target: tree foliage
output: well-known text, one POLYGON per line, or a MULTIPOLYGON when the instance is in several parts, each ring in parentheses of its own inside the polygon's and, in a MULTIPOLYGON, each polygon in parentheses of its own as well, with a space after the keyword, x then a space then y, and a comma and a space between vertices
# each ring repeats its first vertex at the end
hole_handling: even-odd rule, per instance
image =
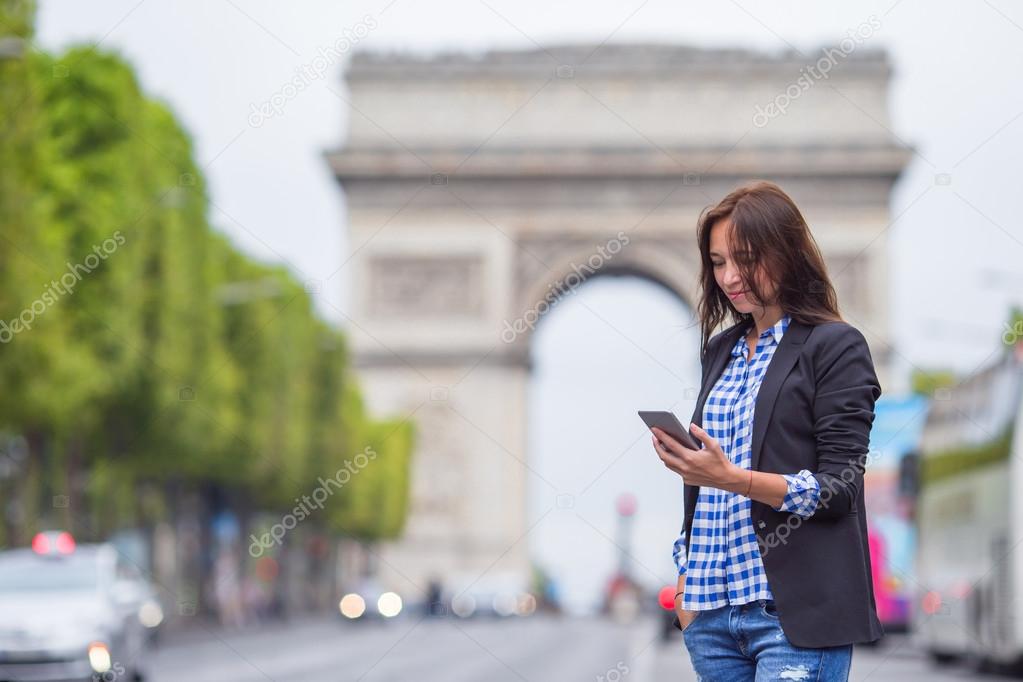
POLYGON ((368 446, 380 453, 340 494, 324 518, 335 531, 367 539, 395 537, 405 520, 412 427, 370 420, 362 406, 343 335, 316 316, 310 296, 288 270, 246 257, 210 225, 208 188, 189 136, 166 104, 145 96, 130 65, 114 54, 82 46, 54 56, 31 48, 33 3, 0 0, 0 25, 7 48, 0 60, 0 164, 0 330, 0 433, 4 443, 27 442, 28 457, 13 463, 0 482, 15 510, 0 532, 23 536, 47 524, 70 525, 82 536, 101 536, 119 526, 152 522, 166 514, 172 499, 149 499, 184 487, 215 486, 257 510, 285 509, 368 446), (64 509, 52 501, 64 495, 71 501, 64 509))

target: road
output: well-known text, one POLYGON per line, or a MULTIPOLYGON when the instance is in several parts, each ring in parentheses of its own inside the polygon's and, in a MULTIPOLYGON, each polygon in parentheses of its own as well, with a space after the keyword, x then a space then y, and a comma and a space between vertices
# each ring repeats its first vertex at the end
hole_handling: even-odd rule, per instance
MULTIPOLYGON (((192 682, 293 681, 304 682, 362 680, 367 682, 400 681, 489 682, 601 681, 612 682, 685 681, 696 680, 679 633, 673 632, 670 642, 660 641, 657 622, 648 619, 626 627, 596 618, 560 618, 541 616, 503 621, 449 618, 425 620, 415 615, 384 623, 349 624, 333 619, 309 620, 289 625, 273 625, 240 632, 196 629, 166 637, 153 658, 152 682, 188 679, 192 682)), ((856 648, 851 679, 900 682, 980 679, 981 675, 964 666, 935 667, 913 649, 908 639, 891 634, 880 648, 856 648)), ((984 679, 1000 679, 985 674, 984 679)))

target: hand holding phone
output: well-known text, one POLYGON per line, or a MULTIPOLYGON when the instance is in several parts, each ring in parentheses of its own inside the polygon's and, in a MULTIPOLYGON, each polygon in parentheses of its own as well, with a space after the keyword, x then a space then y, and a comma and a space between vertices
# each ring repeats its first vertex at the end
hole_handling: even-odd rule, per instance
POLYGON ((687 428, 683 426, 672 412, 666 411, 638 411, 639 416, 649 428, 657 427, 689 449, 698 450, 703 448, 702 443, 689 433, 687 428))

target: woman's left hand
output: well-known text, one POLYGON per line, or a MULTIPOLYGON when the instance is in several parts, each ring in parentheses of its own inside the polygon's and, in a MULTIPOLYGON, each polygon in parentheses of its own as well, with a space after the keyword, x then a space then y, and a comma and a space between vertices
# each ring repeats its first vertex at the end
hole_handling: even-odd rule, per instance
POLYGON ((703 443, 704 447, 699 450, 692 450, 683 445, 661 429, 654 427, 653 445, 663 463, 670 469, 682 476, 686 484, 715 487, 724 489, 736 480, 739 468, 728 459, 718 442, 698 426, 692 423, 690 433, 703 443), (667 447, 662 447, 660 443, 664 443, 667 447))

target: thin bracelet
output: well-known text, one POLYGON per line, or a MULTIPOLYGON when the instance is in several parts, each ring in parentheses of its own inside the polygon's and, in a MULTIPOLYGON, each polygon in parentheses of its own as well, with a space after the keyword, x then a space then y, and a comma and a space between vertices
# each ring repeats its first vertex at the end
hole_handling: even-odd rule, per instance
POLYGON ((675 594, 675 596, 676 600, 678 596, 685 593, 683 592, 685 591, 680 591, 675 594))
POLYGON ((753 471, 754 470, 750 469, 750 477, 749 486, 744 496, 748 497, 752 487, 753 475, 753 471))

